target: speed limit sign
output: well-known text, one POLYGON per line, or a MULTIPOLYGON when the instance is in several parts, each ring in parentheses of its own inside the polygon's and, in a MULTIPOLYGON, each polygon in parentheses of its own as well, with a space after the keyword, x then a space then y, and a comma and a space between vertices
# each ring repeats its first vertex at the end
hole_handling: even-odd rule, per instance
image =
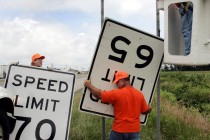
POLYGON ((68 140, 69 138, 70 121, 73 97, 75 78, 75 74, 67 72, 58 71, 50 70, 42 68, 20 65, 10 65, 8 75, 5 83, 5 87, 15 94, 14 101, 14 115, 16 119, 16 124, 14 130, 10 135, 10 139, 15 140, 68 140))
MULTIPOLYGON (((130 77, 131 85, 138 89, 142 91, 148 104, 151 103, 156 82, 158 78, 163 59, 163 39, 147 33, 113 20, 111 19, 106 19, 103 26, 98 42, 94 56, 92 62, 88 77, 95 86, 103 90, 110 90, 118 87, 112 83, 114 79, 114 72, 122 70, 128 73, 130 77)), ((102 102, 91 94, 88 89, 85 89, 80 105, 80 110, 82 111, 107 117, 113 117, 113 108, 111 104, 106 104, 102 102)), ((141 123, 145 124, 147 119, 147 115, 141 115, 141 123)))

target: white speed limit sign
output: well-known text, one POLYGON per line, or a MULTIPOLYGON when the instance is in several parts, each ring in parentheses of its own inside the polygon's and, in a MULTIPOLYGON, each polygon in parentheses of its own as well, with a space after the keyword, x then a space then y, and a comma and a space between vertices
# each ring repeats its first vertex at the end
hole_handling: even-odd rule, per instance
MULTIPOLYGON (((116 85, 112 84, 114 77, 114 72, 121 70, 126 71, 130 76, 131 85, 143 92, 146 99, 147 103, 151 103, 156 82, 158 78, 163 59, 163 39, 147 33, 113 20, 111 19, 106 19, 103 26, 92 62, 90 71, 88 77, 96 87, 106 90, 117 88, 116 85)), ((106 104, 101 102, 101 100, 97 99, 91 94, 90 95, 89 90, 85 89, 83 96, 81 100, 80 109, 82 111, 100 115, 109 117, 113 117, 113 108, 111 104, 106 104)), ((147 119, 147 115, 141 115, 141 123, 145 124, 147 119)))
POLYGON ((75 74, 70 73, 66 72, 56 71, 50 71, 46 69, 42 68, 34 67, 19 65, 10 65, 8 75, 6 79, 5 87, 15 94, 14 103, 14 115, 16 119, 16 123, 15 128, 11 135, 10 134, 10 139, 15 140, 68 140, 71 112, 73 97, 73 93, 75 78, 75 74))

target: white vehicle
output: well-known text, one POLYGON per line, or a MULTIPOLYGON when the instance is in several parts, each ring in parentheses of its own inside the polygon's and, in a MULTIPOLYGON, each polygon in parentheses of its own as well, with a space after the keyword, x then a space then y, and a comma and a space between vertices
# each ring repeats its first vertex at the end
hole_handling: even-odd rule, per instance
POLYGON ((9 136, 12 132, 14 129, 16 121, 15 117, 13 116, 14 114, 14 110, 13 99, 14 95, 6 89, 4 87, 0 87, 0 140, 9 140, 9 136))

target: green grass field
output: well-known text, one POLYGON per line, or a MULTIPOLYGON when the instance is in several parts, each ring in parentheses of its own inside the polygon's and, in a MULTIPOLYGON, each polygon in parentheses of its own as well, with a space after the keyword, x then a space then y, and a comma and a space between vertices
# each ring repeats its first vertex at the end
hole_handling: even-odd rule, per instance
MULTIPOLYGON (((161 72, 160 76, 161 94, 161 118, 160 116, 161 124, 161 140, 210 140, 210 72, 161 72)), ((82 90, 75 93, 71 118, 70 133, 69 138, 72 140, 102 140, 102 117, 95 115, 90 114, 78 111, 81 95, 82 97, 82 90)), ((154 94, 153 102, 152 104, 153 110, 148 119, 147 125, 141 127, 141 140, 156 140, 156 94, 154 94)), ((112 118, 106 118, 106 139, 108 140, 109 133, 111 129, 111 125, 113 120, 112 118)))

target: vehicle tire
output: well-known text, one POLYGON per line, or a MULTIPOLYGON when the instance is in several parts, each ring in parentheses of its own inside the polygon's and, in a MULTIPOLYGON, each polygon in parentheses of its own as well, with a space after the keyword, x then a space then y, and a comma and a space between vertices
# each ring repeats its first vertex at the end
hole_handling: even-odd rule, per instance
POLYGON ((9 140, 9 136, 10 128, 9 119, 5 111, 1 109, 0 110, 0 140, 9 140))

